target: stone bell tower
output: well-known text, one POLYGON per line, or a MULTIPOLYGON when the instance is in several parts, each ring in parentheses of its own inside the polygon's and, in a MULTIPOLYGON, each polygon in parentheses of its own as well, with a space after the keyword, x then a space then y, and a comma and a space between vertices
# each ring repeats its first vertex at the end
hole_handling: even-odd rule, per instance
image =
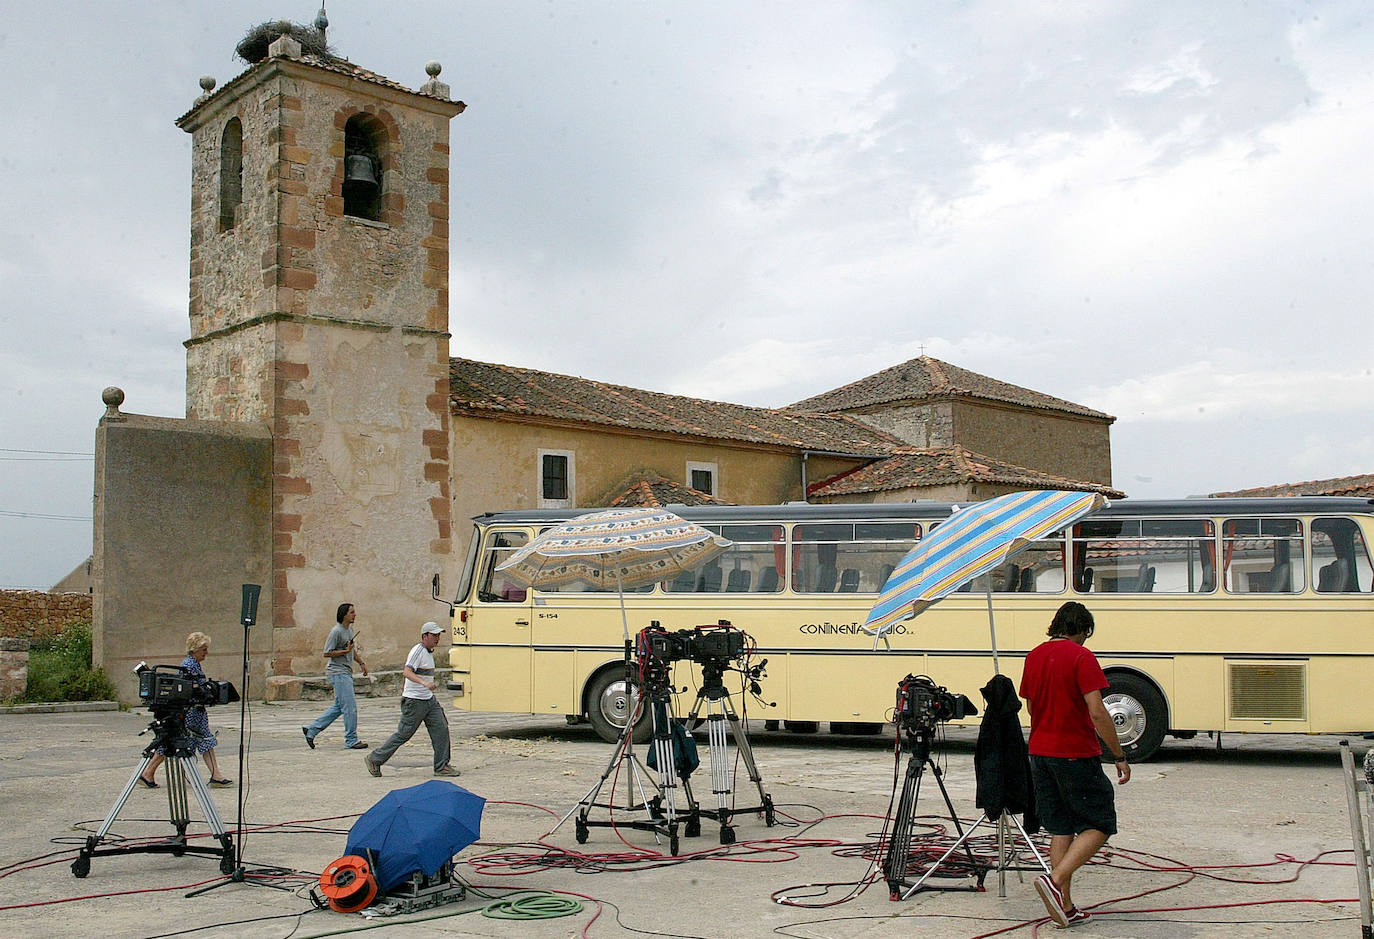
POLYGON ((274 545, 268 584, 273 675, 321 673, 320 650, 339 601, 355 602, 369 665, 400 662, 422 622, 435 616, 428 579, 445 565, 450 549, 448 434, 449 333, 448 315, 449 121, 466 107, 451 99, 436 62, 425 67, 430 78, 417 92, 329 53, 323 45, 323 14, 313 30, 281 22, 263 40, 267 55, 216 91, 213 79, 200 80, 204 93, 176 124, 193 136, 187 418, 259 424, 270 430, 272 449, 270 524, 274 545))

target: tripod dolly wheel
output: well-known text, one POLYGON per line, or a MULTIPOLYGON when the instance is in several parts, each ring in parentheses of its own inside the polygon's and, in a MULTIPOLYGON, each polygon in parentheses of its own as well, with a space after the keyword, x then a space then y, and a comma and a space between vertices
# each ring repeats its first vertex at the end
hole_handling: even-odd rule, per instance
POLYGON ((736 834, 734 828, 723 823, 720 829, 719 843, 724 846, 736 843, 736 834))
POLYGON ((669 843, 671 856, 676 857, 679 855, 679 837, 676 831, 673 831, 670 835, 669 843))
POLYGON ((693 838, 701 836, 701 824, 699 815, 690 815, 684 823, 684 833, 685 837, 693 838))
POLYGON ((84 878, 89 874, 90 868, 90 858, 84 854, 81 855, 72 863, 71 868, 73 875, 77 878, 84 878))
POLYGON ((774 806, 770 796, 765 796, 764 803, 764 817, 766 827, 773 827, 776 823, 776 815, 774 806))
POLYGON ((225 855, 221 859, 219 866, 220 872, 225 875, 232 875, 236 869, 233 857, 229 855, 225 855))
POLYGON ((589 827, 584 818, 579 817, 575 821, 575 839, 578 844, 584 844, 588 841, 589 835, 589 827))

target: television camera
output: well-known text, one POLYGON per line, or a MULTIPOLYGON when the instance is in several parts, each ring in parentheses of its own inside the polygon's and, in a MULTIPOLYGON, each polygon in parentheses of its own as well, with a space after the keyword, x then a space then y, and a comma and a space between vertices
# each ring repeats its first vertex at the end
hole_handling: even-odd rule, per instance
POLYGON ((744 654, 746 635, 726 621, 720 621, 717 625, 670 631, 662 629, 656 622, 643 632, 645 651, 652 657, 666 663, 687 660, 703 664, 739 658, 744 654))
POLYGON ((195 706, 212 706, 238 702, 241 698, 231 682, 194 677, 180 666, 160 665, 149 667, 144 661, 133 669, 139 680, 139 698, 156 713, 183 711, 195 706))
POLYGON ((899 729, 912 733, 923 730, 932 731, 940 723, 977 715, 978 709, 967 696, 950 692, 946 687, 937 685, 930 677, 909 674, 898 683, 894 721, 899 729))

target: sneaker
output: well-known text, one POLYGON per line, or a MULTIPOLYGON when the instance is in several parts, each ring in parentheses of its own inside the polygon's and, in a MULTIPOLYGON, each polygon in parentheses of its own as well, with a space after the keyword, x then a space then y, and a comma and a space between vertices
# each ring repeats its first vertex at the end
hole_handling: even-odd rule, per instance
POLYGON ((346 749, 357 750, 369 749, 369 744, 360 741, 358 742, 347 746, 346 749))
POLYGON ((1075 907, 1065 912, 1067 928, 1086 922, 1092 918, 1091 914, 1075 906, 1075 907))
POLYGON ((446 765, 435 770, 433 775, 438 776, 456 777, 460 775, 460 771, 450 765, 446 765))
POLYGON ((1035 882, 1035 887, 1040 896, 1051 919, 1058 927, 1063 928, 1069 925, 1066 911, 1063 905, 1062 893, 1048 875, 1040 875, 1035 882))
POLYGON ((315 749, 314 737, 310 733, 308 727, 304 726, 301 729, 306 743, 311 750, 315 749))
POLYGON ((375 777, 379 777, 382 775, 380 765, 376 763, 368 755, 364 757, 364 762, 369 774, 375 777))

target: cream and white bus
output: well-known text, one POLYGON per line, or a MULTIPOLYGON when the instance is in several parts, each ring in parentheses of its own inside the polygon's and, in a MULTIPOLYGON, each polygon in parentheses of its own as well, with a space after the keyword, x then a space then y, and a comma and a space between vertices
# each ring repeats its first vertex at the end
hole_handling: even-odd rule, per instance
MULTIPOLYGON (((1131 758, 1148 759, 1168 734, 1189 738, 1198 732, 1341 733, 1374 730, 1374 700, 1359 691, 1374 671, 1374 598, 1369 544, 1374 538, 1374 499, 1303 497, 1119 502, 1030 547, 990 574, 1001 670, 1018 681, 1025 653, 1041 641, 1053 613, 1068 598, 1086 602, 1098 625, 1090 644, 1112 682, 1105 699, 1131 758)), ((748 717, 784 721, 791 730, 812 731, 824 720, 836 732, 874 730, 889 719, 898 680, 910 672, 973 698, 994 673, 983 577, 896 628, 889 650, 878 650, 860 627, 887 575, 918 539, 950 514, 950 503, 917 502, 902 504, 671 507, 673 511, 735 543, 722 557, 693 574, 625 593, 631 632, 656 621, 669 631, 727 620, 751 635, 767 664, 762 696, 775 707, 752 705, 748 717)), ((614 740, 628 716, 621 619, 617 595, 578 587, 531 591, 508 580, 495 567, 540 532, 580 513, 573 509, 494 512, 479 517, 454 607, 451 686, 459 710, 567 715, 570 721, 588 720, 603 738, 614 740)))

